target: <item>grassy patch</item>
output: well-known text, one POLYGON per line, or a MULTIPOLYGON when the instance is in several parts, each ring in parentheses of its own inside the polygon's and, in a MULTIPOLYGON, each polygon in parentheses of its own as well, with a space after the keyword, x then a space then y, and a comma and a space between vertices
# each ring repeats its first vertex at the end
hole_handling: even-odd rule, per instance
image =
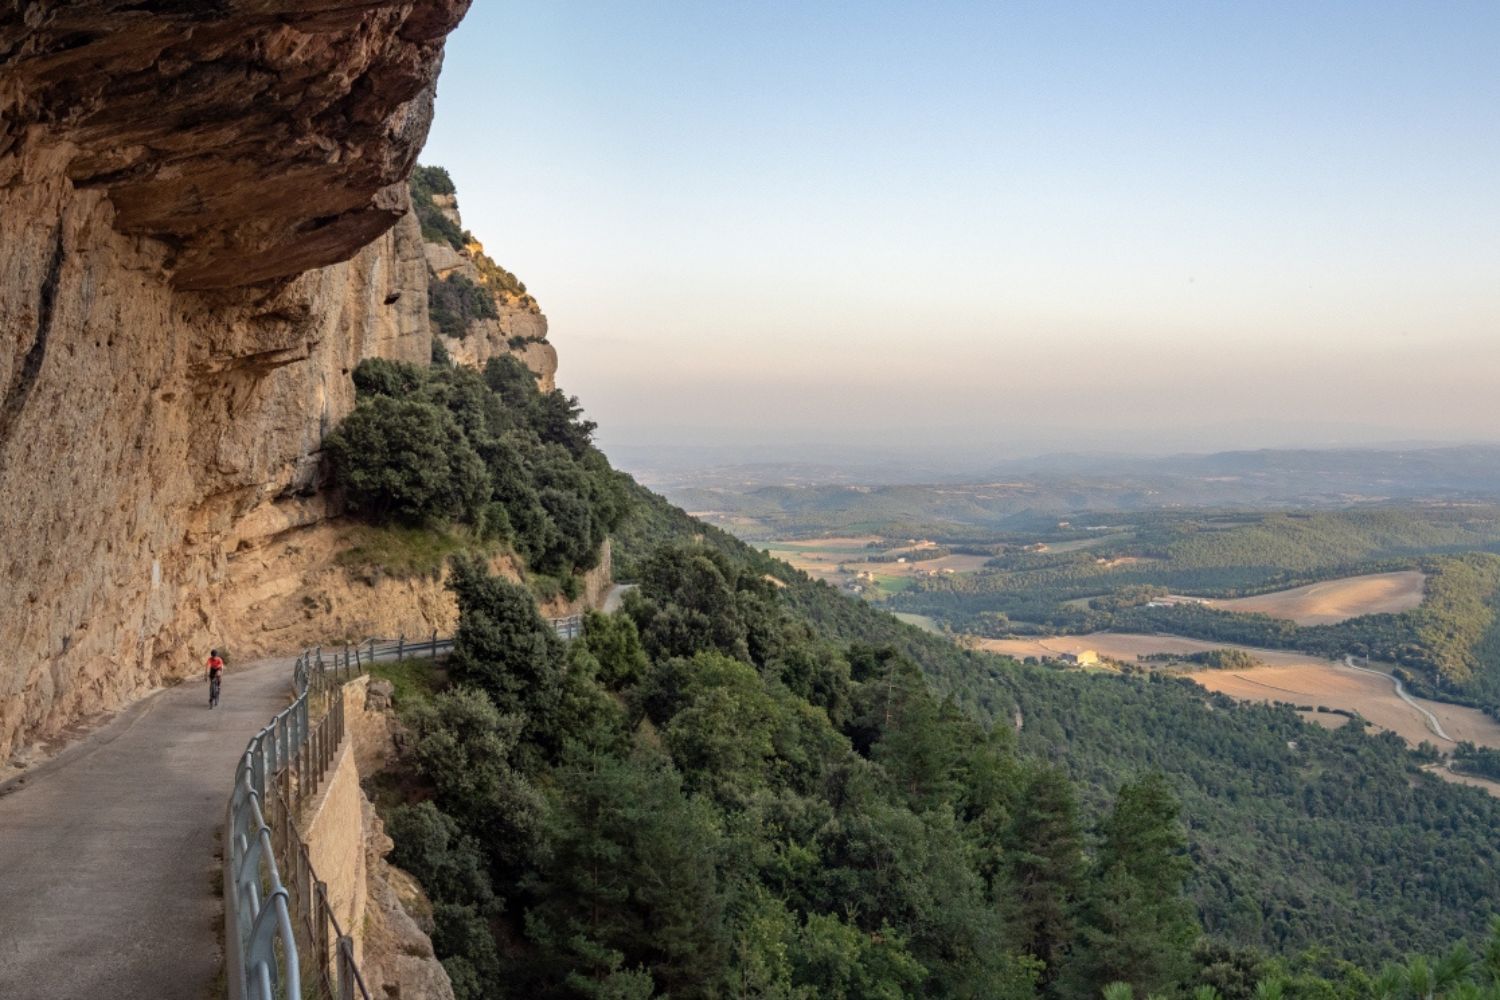
POLYGON ((487 556, 498 550, 496 544, 481 542, 465 531, 387 526, 356 525, 346 535, 347 547, 335 559, 336 563, 350 570, 376 573, 399 578, 438 577, 450 556, 462 553, 474 553, 487 556))
POLYGON ((446 671, 435 661, 426 657, 387 662, 379 661, 370 666, 369 673, 373 678, 389 681, 394 687, 393 702, 398 711, 414 703, 426 700, 446 686, 446 671))
POLYGON ((874 582, 877 591, 884 596, 889 596, 912 589, 916 582, 913 578, 905 576, 889 576, 875 575, 874 582))

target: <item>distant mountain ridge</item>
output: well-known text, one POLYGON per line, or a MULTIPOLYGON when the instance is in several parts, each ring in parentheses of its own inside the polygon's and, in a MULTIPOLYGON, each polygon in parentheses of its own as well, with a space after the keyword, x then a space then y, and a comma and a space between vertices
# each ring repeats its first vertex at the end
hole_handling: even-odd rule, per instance
POLYGON ((1273 449, 1149 457, 1083 454, 1057 454, 995 463, 980 471, 902 480, 898 470, 864 468, 774 463, 720 467, 662 477, 654 484, 674 502, 727 526, 745 529, 747 517, 768 530, 858 527, 867 531, 898 526, 950 525, 1017 526, 1030 520, 1080 513, 1190 507, 1340 507, 1364 503, 1489 501, 1500 497, 1500 445, 1479 444, 1401 449, 1273 449))

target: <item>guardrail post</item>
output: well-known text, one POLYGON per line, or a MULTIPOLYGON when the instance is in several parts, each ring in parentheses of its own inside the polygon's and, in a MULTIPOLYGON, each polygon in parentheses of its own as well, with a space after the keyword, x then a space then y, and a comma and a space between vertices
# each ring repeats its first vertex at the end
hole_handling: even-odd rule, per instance
POLYGON ((312 883, 310 856, 307 846, 299 841, 298 854, 298 883, 300 892, 299 905, 304 924, 310 931, 313 925, 316 901, 312 883))
POLYGON ((397 659, 399 661, 404 658, 404 632, 398 635, 397 646, 398 644, 397 659))
POLYGON ((436 629, 433 629, 430 651, 431 658, 436 658, 437 650, 438 634, 436 629))
POLYGON ((260 738, 263 752, 266 758, 266 772, 268 780, 274 780, 278 761, 274 721, 262 731, 260 738))
POLYGON ((323 775, 322 765, 323 753, 323 729, 320 725, 313 728, 313 753, 310 763, 311 789, 315 796, 321 787, 323 775))
POLYGON ((252 778, 255 789, 263 802, 265 798, 266 780, 264 746, 258 744, 252 757, 252 778))
POLYGON ((315 938, 321 970, 326 974, 331 967, 330 945, 327 920, 324 913, 329 909, 327 901, 327 887, 325 882, 318 880, 315 889, 316 911, 316 925, 315 938))
POLYGON ((355 967, 352 937, 345 935, 338 939, 338 981, 337 986, 339 1000, 355 1000, 355 967))
POLYGON ((283 815, 283 844, 287 870, 295 883, 294 846, 297 841, 295 835, 295 818, 292 794, 292 783, 291 770, 289 766, 281 772, 283 815))
POLYGON ((375 641, 373 637, 369 639, 369 655, 368 662, 373 664, 375 657, 375 641))

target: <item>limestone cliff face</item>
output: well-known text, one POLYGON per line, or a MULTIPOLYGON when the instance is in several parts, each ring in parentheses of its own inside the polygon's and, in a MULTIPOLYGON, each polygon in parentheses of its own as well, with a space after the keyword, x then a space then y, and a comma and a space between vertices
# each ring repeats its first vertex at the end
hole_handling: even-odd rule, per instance
MULTIPOLYGON (((543 391, 551 391, 555 386, 558 353, 547 339, 547 321, 535 299, 490 260, 477 240, 471 239, 458 249, 445 242, 428 240, 424 245, 430 280, 443 282, 455 275, 484 289, 492 297, 497 317, 472 319, 462 337, 439 335, 453 362, 481 368, 493 357, 508 354, 518 358, 538 375, 538 382, 543 391)), ((462 228, 456 197, 449 195, 433 195, 432 200, 457 227, 462 228)))
MULTIPOLYGON (((390 3, 344 0, 228 0, 203 4, 79 0, 14 4, 0 11, 0 756, 64 721, 124 702, 150 686, 195 672, 210 644, 234 647, 256 605, 249 594, 287 568, 264 554, 271 545, 294 564, 299 532, 311 539, 338 506, 320 490, 319 443, 354 403, 348 372, 368 355, 425 362, 430 351, 426 296, 428 265, 417 222, 406 211, 404 178, 424 137, 443 37, 467 8, 466 0, 390 3)), ((306 544, 300 572, 329 551, 306 544)), ((410 607, 391 612, 427 620, 416 594, 410 607)))
MULTIPOLYGON (((122 234, 154 237, 164 249, 162 261, 179 287, 210 288, 253 284, 341 261, 389 229, 406 210, 405 180, 427 133, 444 39, 466 11, 470 0, 23 0, 0 9, 0 155, 16 160, 47 146, 64 151, 51 165, 80 189, 103 192, 115 208, 108 222, 122 234)), ((17 168, 0 163, 0 185, 13 182, 17 168)))

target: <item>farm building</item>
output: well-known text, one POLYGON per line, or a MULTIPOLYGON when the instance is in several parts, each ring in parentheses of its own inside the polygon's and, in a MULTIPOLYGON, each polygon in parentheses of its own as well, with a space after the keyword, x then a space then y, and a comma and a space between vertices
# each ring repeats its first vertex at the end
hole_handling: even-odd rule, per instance
POLYGON ((1060 658, 1064 663, 1081 666, 1086 665, 1097 665, 1100 661, 1098 653, 1093 650, 1082 650, 1076 653, 1068 652, 1063 653, 1060 658))

